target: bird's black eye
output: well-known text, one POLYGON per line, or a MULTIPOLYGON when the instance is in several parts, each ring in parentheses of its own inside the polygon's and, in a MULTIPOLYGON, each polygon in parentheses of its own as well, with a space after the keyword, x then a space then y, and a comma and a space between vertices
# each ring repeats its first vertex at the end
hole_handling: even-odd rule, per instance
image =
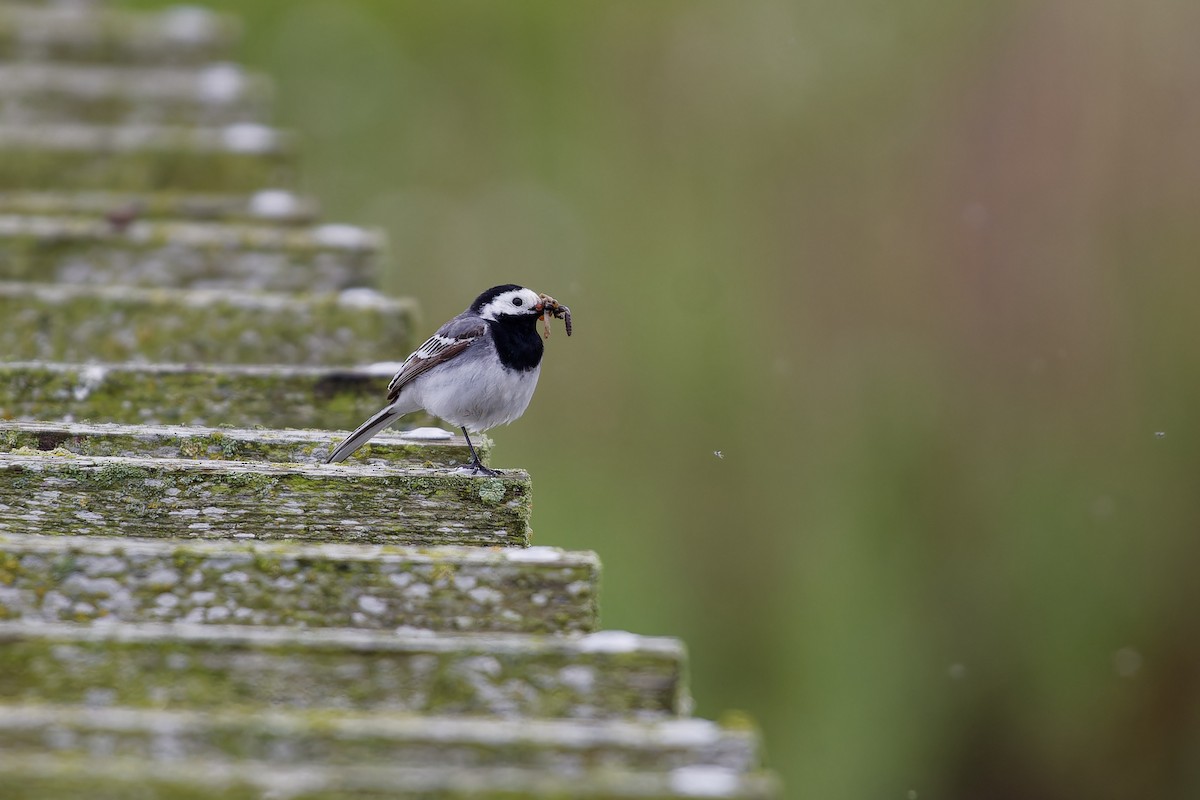
POLYGON ((522 306, 523 302, 522 298, 518 297, 512 299, 512 301, 513 305, 518 306, 522 306))

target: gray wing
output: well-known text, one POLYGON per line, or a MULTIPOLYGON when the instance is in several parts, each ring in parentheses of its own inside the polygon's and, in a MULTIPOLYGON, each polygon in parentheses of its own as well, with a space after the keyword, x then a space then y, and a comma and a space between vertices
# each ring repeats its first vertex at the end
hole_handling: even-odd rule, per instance
POLYGON ((396 402, 401 390, 416 377, 437 365, 449 361, 479 339, 486 331, 486 322, 476 317, 458 316, 446 323, 407 358, 388 386, 388 403, 396 402))

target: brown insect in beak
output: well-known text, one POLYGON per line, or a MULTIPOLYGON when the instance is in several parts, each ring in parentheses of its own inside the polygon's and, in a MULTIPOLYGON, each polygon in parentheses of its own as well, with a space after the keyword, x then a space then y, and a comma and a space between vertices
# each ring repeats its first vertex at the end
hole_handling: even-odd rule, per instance
POLYGON ((550 335, 550 329, 547 318, 546 320, 547 315, 563 320, 565 324, 565 329, 568 336, 572 335, 572 322, 570 309, 553 298, 545 294, 540 294, 543 315, 539 318, 543 320, 545 325, 544 330, 544 338, 548 339, 550 335))

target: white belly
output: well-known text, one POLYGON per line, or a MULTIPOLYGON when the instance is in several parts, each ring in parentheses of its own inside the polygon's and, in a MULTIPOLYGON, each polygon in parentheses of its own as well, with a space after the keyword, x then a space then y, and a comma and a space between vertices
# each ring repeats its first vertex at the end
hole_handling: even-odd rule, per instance
POLYGON ((432 371, 418 378, 404 391, 405 399, 411 399, 430 413, 457 427, 464 427, 471 432, 484 431, 496 426, 509 423, 520 417, 527 408, 536 386, 541 366, 525 372, 492 368, 480 370, 478 362, 469 362, 455 368, 432 371))

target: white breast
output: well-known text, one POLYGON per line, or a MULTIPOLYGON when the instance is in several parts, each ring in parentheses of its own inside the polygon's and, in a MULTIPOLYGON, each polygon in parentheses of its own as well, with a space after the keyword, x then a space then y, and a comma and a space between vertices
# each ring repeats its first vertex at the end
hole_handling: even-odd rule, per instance
POLYGON ((496 426, 509 423, 520 417, 529 405, 540 373, 540 366, 524 373, 505 369, 493 358, 460 357, 418 378, 404 393, 424 409, 454 426, 464 427, 471 432, 484 431, 496 426))

